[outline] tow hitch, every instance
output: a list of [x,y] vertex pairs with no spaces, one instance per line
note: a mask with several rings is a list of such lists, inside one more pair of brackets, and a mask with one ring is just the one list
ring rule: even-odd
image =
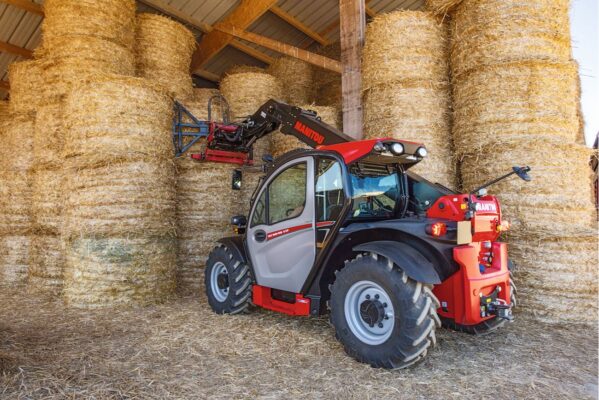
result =
[[512,322],[514,319],[512,312],[512,304],[507,304],[505,300],[498,298],[498,295],[501,291],[501,287],[497,286],[491,294],[487,296],[480,294],[480,305],[481,317],[497,316],[497,318],[503,319],[509,321],[507,322]]

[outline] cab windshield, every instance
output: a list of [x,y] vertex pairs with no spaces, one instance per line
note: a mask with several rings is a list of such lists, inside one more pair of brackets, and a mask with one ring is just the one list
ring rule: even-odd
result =
[[384,218],[393,217],[396,213],[400,204],[403,184],[400,180],[400,176],[395,166],[365,164],[359,163],[350,166],[350,174],[353,204],[353,208],[351,216],[354,218]]

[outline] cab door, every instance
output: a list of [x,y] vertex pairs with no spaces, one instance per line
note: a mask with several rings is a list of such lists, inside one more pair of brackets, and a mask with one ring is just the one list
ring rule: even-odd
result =
[[247,236],[247,244],[256,279],[258,285],[291,292],[298,293],[305,281],[315,261],[316,249],[315,217],[314,206],[314,161],[313,157],[303,157],[291,161],[281,166],[277,172],[270,177],[257,197],[251,211]]

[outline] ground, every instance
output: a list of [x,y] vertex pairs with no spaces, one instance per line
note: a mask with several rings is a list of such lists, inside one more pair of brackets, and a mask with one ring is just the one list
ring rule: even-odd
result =
[[14,289],[0,291],[0,399],[59,399],[64,398],[127,399],[209,398],[214,399],[275,398],[338,399],[441,398],[445,399],[538,398],[597,399],[597,329],[539,324],[520,312],[517,321],[491,336],[477,337],[442,329],[438,334],[438,346],[421,364],[408,370],[394,371],[375,369],[347,357],[325,318],[315,319],[285,316],[258,310],[243,316],[218,316],[211,313],[203,295],[175,299],[164,305],[123,311],[105,310],[91,312],[64,308],[61,303],[34,298]]

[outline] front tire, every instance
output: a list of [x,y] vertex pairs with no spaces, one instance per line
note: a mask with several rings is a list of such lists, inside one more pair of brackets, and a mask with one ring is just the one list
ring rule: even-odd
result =
[[339,272],[331,289],[331,321],[335,329],[337,338],[343,345],[348,354],[361,362],[367,363],[374,367],[393,369],[405,368],[418,362],[426,356],[428,349],[436,345],[435,329],[440,326],[440,321],[436,313],[438,302],[429,287],[408,277],[399,267],[380,255],[370,253],[364,256],[360,255],[351,261]]
[[252,281],[249,267],[240,260],[236,259],[231,251],[225,245],[219,245],[213,249],[209,256],[206,266],[205,273],[205,289],[209,304],[213,311],[218,314],[237,314],[245,311],[248,307],[251,300],[252,285]]

